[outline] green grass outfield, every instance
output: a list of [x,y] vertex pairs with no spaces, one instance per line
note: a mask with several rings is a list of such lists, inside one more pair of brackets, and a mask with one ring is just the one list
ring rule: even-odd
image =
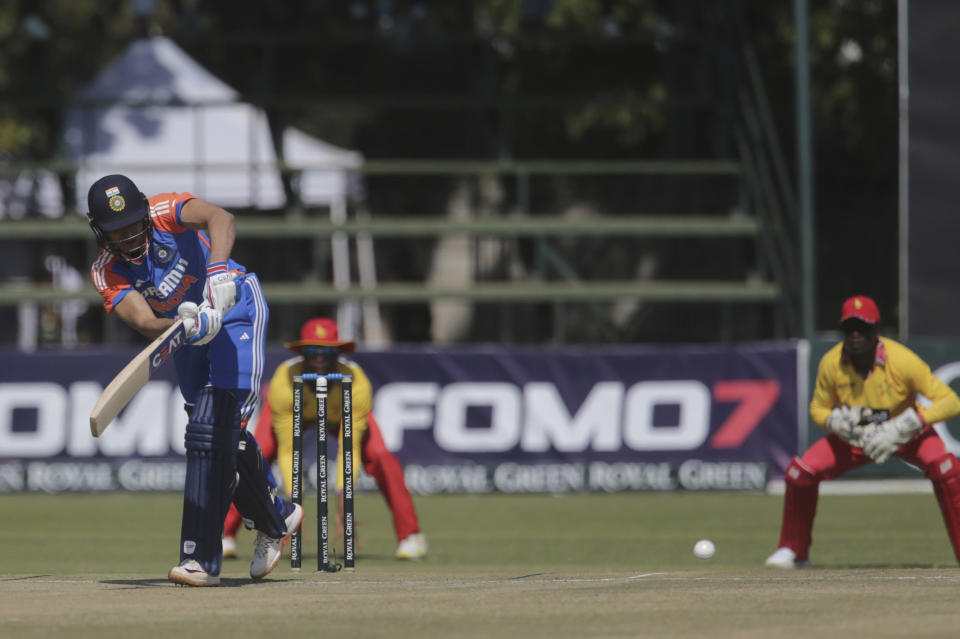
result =
[[[278,639],[305,637],[813,637],[819,636],[960,637],[960,576],[933,495],[822,496],[814,536],[814,568],[794,571],[764,569],[763,561],[776,545],[783,497],[726,493],[625,494],[440,496],[415,498],[422,525],[431,546],[428,560],[409,564],[391,558],[395,545],[387,511],[378,494],[364,494],[358,497],[358,564],[356,573],[315,574],[316,525],[308,512],[303,573],[292,573],[287,558],[261,583],[247,578],[253,536],[245,532],[240,539],[241,559],[225,562],[222,588],[195,589],[172,586],[164,577],[177,558],[181,498],[175,495],[0,496],[0,637],[268,637]],[[694,558],[691,547],[702,537],[715,541],[718,555],[707,562]]]

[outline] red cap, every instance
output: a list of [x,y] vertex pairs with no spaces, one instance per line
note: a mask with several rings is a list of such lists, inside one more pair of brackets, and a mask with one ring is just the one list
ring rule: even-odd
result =
[[881,320],[880,312],[874,300],[866,296],[858,295],[849,298],[843,303],[840,322],[853,318],[859,319],[869,324],[878,324]]
[[338,334],[338,327],[334,320],[324,317],[309,319],[301,328],[301,340],[284,343],[285,347],[300,354],[302,346],[332,346],[339,347],[341,352],[349,354],[355,351],[355,342],[351,340],[340,340]]

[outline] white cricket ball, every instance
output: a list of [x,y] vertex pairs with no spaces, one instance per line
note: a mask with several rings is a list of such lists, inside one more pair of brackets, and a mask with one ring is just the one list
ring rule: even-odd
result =
[[696,557],[704,560],[709,559],[715,555],[715,546],[713,542],[707,539],[703,539],[696,542],[693,549],[693,552]]

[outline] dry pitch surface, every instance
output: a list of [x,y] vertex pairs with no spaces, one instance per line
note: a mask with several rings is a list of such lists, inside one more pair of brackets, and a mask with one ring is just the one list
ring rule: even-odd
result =
[[[779,571],[758,567],[775,542],[781,499],[759,495],[629,495],[434,497],[416,500],[431,546],[430,559],[415,564],[392,560],[393,543],[387,513],[377,495],[362,495],[357,573],[313,574],[310,530],[304,572],[292,573],[286,560],[261,583],[245,577],[250,554],[225,564],[222,588],[194,589],[173,586],[164,579],[178,538],[179,500],[178,496],[0,497],[0,542],[5,550],[0,565],[0,637],[308,636],[341,637],[778,637],[855,636],[880,637],[960,637],[960,577],[932,496],[823,497],[817,527],[813,570]],[[701,536],[711,536],[719,548],[715,559],[700,562],[691,555],[692,544]]]
[[227,579],[221,588],[201,591],[170,586],[162,579],[125,576],[44,576],[4,579],[0,584],[0,612],[5,636],[22,637],[221,636],[279,636],[274,633],[340,637],[782,637],[841,636],[898,637],[957,637],[960,614],[957,610],[960,576],[958,570],[816,570],[788,574],[748,571],[599,574],[468,575],[419,578],[397,575],[280,576],[258,585],[243,579]]

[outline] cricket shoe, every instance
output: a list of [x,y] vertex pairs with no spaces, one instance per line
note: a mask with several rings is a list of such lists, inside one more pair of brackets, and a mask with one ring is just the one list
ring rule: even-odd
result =
[[224,536],[222,539],[222,555],[224,559],[232,559],[238,557],[236,542],[236,538],[231,536]]
[[199,587],[208,586],[220,586],[220,577],[217,575],[212,575],[207,572],[202,567],[195,559],[186,559],[177,566],[173,567],[168,574],[168,579],[173,582],[182,585]]
[[285,516],[286,534],[281,538],[272,538],[263,533],[258,531],[256,536],[253,559],[250,566],[250,576],[254,579],[261,579],[272,571],[278,563],[282,554],[283,546],[292,534],[300,527],[305,512],[300,505],[284,502],[285,509],[289,513]]
[[791,569],[801,567],[807,567],[811,565],[810,559],[799,561],[796,560],[796,553],[791,549],[787,547],[780,547],[766,559],[765,565],[769,567],[773,567],[785,569]]
[[427,553],[427,544],[425,536],[422,533],[418,532],[410,535],[401,541],[398,546],[395,555],[396,559],[413,560],[418,560],[424,558]]

